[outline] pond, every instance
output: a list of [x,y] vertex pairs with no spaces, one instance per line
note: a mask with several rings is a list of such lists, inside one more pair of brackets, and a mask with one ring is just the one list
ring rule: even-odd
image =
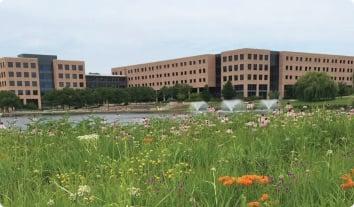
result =
[[[174,116],[174,114],[164,113],[93,113],[89,114],[83,114],[61,115],[43,115],[29,116],[7,117],[1,117],[0,120],[4,123],[6,127],[14,127],[18,128],[25,129],[29,123],[33,121],[33,119],[39,119],[44,121],[57,120],[64,118],[65,116],[68,117],[71,122],[76,123],[88,119],[93,116],[96,117],[101,118],[107,121],[107,123],[142,123],[144,118],[170,118]],[[186,116],[184,115],[176,115],[179,116]]]

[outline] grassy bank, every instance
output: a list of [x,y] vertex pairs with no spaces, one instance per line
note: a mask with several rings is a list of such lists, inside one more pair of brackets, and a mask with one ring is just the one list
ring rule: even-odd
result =
[[[354,119],[346,115],[328,111],[318,111],[313,114],[297,117],[289,117],[282,115],[271,117],[271,124],[263,129],[255,125],[257,115],[247,113],[231,116],[227,119],[213,114],[201,115],[181,120],[153,120],[145,125],[109,126],[98,120],[89,120],[74,125],[65,120],[54,122],[32,124],[27,131],[7,130],[0,130],[0,202],[5,206],[136,206],[247,206],[248,202],[259,201],[261,206],[286,206],[290,207],[331,206],[335,207],[352,205],[354,200],[354,188],[343,190],[341,176],[350,172],[354,167]],[[217,180],[223,176],[232,176],[232,182],[227,183]]]
[[287,102],[290,102],[293,106],[297,108],[301,108],[304,106],[313,107],[311,108],[316,108],[320,107],[321,108],[338,109],[342,107],[346,108],[347,107],[352,106],[353,108],[354,100],[354,96],[347,96],[343,97],[338,97],[334,100],[323,101],[313,102],[307,102],[296,100],[283,100],[282,102],[284,106]]

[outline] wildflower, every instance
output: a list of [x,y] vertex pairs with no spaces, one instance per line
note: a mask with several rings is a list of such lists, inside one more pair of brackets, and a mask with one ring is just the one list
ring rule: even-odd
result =
[[328,150],[326,154],[326,156],[329,156],[333,154],[333,150]]
[[263,194],[259,200],[263,202],[270,200],[269,199],[269,195],[267,194]]
[[153,138],[149,137],[145,137],[143,140],[144,145],[145,144],[149,144],[153,142]]
[[91,188],[89,186],[85,185],[80,185],[78,189],[77,195],[79,196],[83,196],[87,194],[90,194],[91,190]]
[[132,188],[127,188],[127,189],[131,196],[138,197],[142,194],[139,193],[141,192],[140,188],[130,187]]
[[261,202],[255,201],[251,202],[250,202],[246,205],[249,207],[260,207],[261,206],[260,203]]
[[213,167],[212,166],[211,171],[215,171],[214,172],[217,170],[215,169],[217,168]]
[[85,135],[76,137],[81,141],[94,141],[99,139],[99,135],[97,134],[91,134],[89,135]]
[[226,132],[228,134],[232,134],[234,132],[230,129],[227,129]]
[[53,199],[50,199],[47,203],[48,206],[53,206],[55,203]]
[[[351,174],[348,174],[344,175],[340,178],[346,182],[342,184],[341,183],[341,187],[343,190],[347,190],[350,189],[354,187],[354,182],[353,182]],[[353,172],[353,168],[352,170],[352,174],[354,174]]]

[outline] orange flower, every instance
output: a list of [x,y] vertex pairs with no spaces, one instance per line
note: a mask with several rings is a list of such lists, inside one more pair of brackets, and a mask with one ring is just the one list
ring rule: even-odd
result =
[[248,205],[248,207],[260,207],[261,206],[259,202],[257,201],[252,201],[254,202],[249,202]]
[[234,178],[229,176],[223,176],[219,178],[218,181],[220,182],[225,186],[230,186],[234,184]]
[[259,200],[263,202],[270,200],[269,199],[269,195],[267,194],[263,194]]
[[266,184],[270,183],[270,180],[268,176],[260,176],[262,177],[258,178],[257,182],[260,184]]
[[[354,187],[354,183],[352,179],[351,174],[346,174],[342,176],[341,179],[343,179],[345,183],[342,184],[341,187],[343,190],[347,190]],[[354,173],[353,170],[353,168],[351,173]]]
[[270,181],[269,177],[265,176],[253,175],[244,175],[240,177],[223,176],[218,179],[219,182],[223,183],[223,185],[228,186],[235,184],[241,185],[244,186],[250,186],[255,183],[262,184],[266,184],[270,183]]

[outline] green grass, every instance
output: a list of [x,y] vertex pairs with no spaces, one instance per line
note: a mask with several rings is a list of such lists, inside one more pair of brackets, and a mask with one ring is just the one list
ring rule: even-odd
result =
[[338,97],[334,100],[323,101],[313,102],[307,102],[296,100],[283,100],[282,103],[284,105],[288,102],[289,102],[295,107],[309,106],[312,107],[330,107],[334,108],[345,107],[351,106],[354,102],[354,96],[352,95],[353,96]]
[[[111,126],[94,119],[84,121],[75,126],[66,120],[47,123],[34,123],[27,131],[13,130],[0,130],[0,201],[5,207],[50,206],[111,206],[230,206],[245,206],[247,202],[257,200],[264,192],[270,195],[270,202],[261,206],[311,207],[316,206],[351,206],[354,202],[354,188],[345,191],[340,188],[342,175],[350,172],[354,165],[354,119],[344,114],[328,111],[317,111],[311,116],[294,118],[281,115],[271,117],[271,124],[265,128],[244,126],[248,121],[257,121],[257,115],[248,113],[232,115],[225,124],[219,116],[212,114],[200,115],[181,120],[152,120],[148,126],[139,125]],[[256,185],[248,187],[238,186],[225,187],[217,181],[218,177],[227,175],[234,176],[241,176],[246,174],[256,174],[270,176],[273,181],[267,185]],[[78,136],[96,134],[100,137],[90,141],[79,140]]]

